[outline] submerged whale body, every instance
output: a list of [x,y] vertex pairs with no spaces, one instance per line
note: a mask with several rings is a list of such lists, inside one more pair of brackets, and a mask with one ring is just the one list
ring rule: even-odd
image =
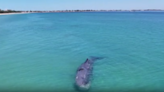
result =
[[93,68],[93,65],[94,61],[98,60],[99,59],[103,59],[100,57],[91,57],[89,58],[85,61],[85,62],[80,65],[76,72],[75,85],[79,90],[88,90],[90,87],[90,81],[91,83],[90,79]]

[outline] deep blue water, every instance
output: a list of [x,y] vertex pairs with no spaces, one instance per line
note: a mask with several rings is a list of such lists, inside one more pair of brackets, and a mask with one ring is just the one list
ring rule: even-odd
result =
[[75,81],[75,73],[78,66],[86,60],[89,56],[94,56],[107,57],[94,63],[93,77],[90,92],[103,90],[106,91],[130,91],[130,92],[138,90],[147,91],[164,91],[164,12],[113,12],[109,13],[101,12],[92,12],[90,13],[38,13],[0,16],[0,90],[19,90],[23,91],[48,90],[59,90],[76,91],[73,85]]

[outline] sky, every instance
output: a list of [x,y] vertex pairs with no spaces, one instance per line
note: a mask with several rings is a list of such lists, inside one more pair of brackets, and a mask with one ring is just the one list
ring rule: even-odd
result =
[[99,10],[103,9],[107,10],[116,9],[128,10],[135,9],[164,9],[164,0],[0,0],[0,9],[4,9],[21,10],[75,10],[80,9],[78,10],[90,9]]

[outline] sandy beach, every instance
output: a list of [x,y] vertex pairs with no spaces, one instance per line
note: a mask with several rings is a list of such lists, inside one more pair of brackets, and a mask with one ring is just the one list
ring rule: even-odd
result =
[[27,14],[24,12],[20,13],[0,13],[0,15],[8,15],[19,14]]

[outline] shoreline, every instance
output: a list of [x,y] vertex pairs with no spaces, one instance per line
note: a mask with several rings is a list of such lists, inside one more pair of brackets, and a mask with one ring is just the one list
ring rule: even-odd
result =
[[[25,12],[11,13],[0,13],[0,17],[2,15],[12,15],[19,14],[23,14],[36,13],[73,13],[75,12],[63,11],[59,11],[57,12]],[[82,12],[132,12],[130,13],[135,12],[133,13],[138,12],[164,12],[164,11],[79,11]]]
[[0,13],[0,15],[9,15],[20,14],[28,14],[23,12],[22,12],[20,13]]

